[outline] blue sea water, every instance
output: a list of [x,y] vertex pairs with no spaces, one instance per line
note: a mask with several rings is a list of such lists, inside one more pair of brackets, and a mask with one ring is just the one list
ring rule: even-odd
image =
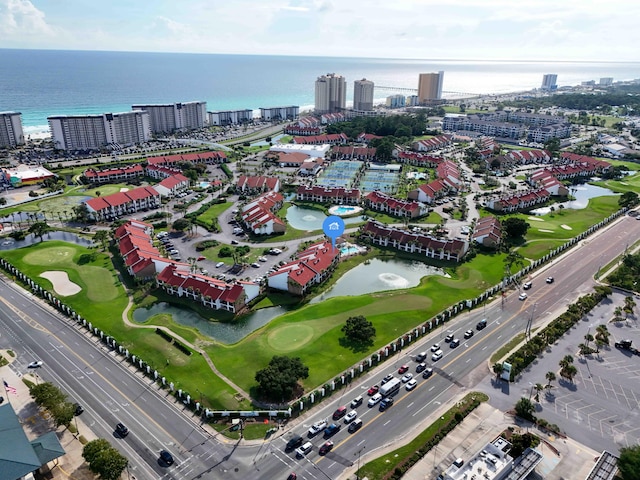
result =
[[[52,115],[100,113],[129,111],[134,103],[168,103],[192,101],[206,101],[208,111],[297,105],[305,108],[314,104],[314,82],[319,75],[335,72],[347,77],[347,100],[351,100],[354,80],[364,78],[371,80],[378,86],[416,89],[419,73],[444,70],[444,92],[495,93],[530,90],[540,86],[543,73],[557,73],[559,85],[576,85],[583,81],[613,76],[614,80],[628,80],[640,77],[640,62],[619,63],[609,62],[543,62],[423,60],[202,54],[0,49],[0,111],[21,111],[25,133],[47,130],[47,117]],[[375,95],[378,100],[394,93],[410,93],[377,88]]]

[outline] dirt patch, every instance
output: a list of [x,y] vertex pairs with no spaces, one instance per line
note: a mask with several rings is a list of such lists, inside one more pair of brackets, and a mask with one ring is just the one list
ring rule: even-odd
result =
[[82,290],[80,286],[70,281],[67,273],[63,271],[48,271],[42,273],[40,276],[48,280],[52,283],[54,291],[61,296],[71,296],[77,294]]

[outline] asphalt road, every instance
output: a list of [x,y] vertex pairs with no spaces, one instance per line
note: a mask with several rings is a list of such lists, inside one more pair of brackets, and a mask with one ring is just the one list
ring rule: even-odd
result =
[[[408,435],[417,433],[424,425],[420,425],[442,404],[447,403],[458,394],[489,381],[487,361],[489,355],[515,334],[524,331],[527,321],[532,318],[535,326],[553,318],[578,296],[591,290],[595,273],[622,251],[630,241],[640,237],[640,221],[625,217],[535,275],[528,300],[519,302],[517,290],[479,311],[462,315],[341,393],[308,416],[291,423],[284,435],[274,437],[259,445],[243,445],[221,441],[210,434],[187,412],[127,366],[123,360],[69,321],[60,319],[56,313],[44,308],[29,295],[4,282],[0,283],[0,346],[11,348],[18,353],[17,368],[24,372],[31,359],[41,359],[46,363],[39,373],[43,379],[57,384],[73,398],[86,406],[82,418],[98,436],[110,439],[130,460],[135,478],[240,478],[247,479],[284,478],[294,470],[301,479],[338,478],[346,468],[370,455]],[[357,433],[349,434],[345,426],[332,438],[336,447],[325,457],[318,456],[318,448],[325,440],[320,436],[314,437],[314,451],[301,460],[284,452],[284,446],[291,433],[304,435],[313,421],[330,416],[338,406],[347,404],[358,394],[366,395],[366,389],[389,372],[397,375],[398,366],[406,362],[415,373],[414,355],[440,341],[445,357],[434,363],[434,375],[425,381],[417,374],[418,384],[414,391],[401,390],[393,406],[384,412],[362,405],[357,409],[364,425]],[[449,332],[459,337],[482,318],[488,318],[488,326],[453,350],[441,340]],[[162,467],[157,460],[161,448],[167,448],[176,458],[176,464],[169,468]],[[124,422],[132,432],[124,439],[117,439],[112,432],[117,422]],[[555,276],[555,283],[550,285],[543,282],[547,275]],[[508,409],[518,399],[510,399]]]

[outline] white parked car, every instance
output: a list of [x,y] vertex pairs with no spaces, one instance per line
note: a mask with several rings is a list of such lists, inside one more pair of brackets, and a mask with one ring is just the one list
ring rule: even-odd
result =
[[405,387],[407,391],[411,391],[412,390],[416,387],[417,383],[417,380],[415,379],[411,379],[406,385]]
[[443,357],[443,353],[442,350],[437,350],[432,356],[432,361],[435,362],[439,360]]
[[377,393],[371,397],[368,402],[368,406],[371,407],[375,406],[377,404],[381,401],[383,397],[382,394],[378,393]]
[[406,373],[402,378],[402,382],[405,383],[409,382],[413,377],[413,374],[411,373]]
[[519,300],[523,301],[527,299],[527,294],[524,292],[523,292],[518,296]]
[[28,368],[38,368],[42,366],[43,364],[43,362],[41,361],[34,361],[28,364]]

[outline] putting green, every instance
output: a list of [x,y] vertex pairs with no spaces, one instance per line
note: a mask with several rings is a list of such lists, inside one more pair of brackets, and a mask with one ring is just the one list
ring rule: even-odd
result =
[[76,252],[76,249],[72,247],[54,247],[52,248],[43,248],[30,252],[22,258],[24,262],[33,265],[39,265],[46,266],[62,264],[72,266],[72,260]]
[[294,324],[287,325],[283,325],[270,333],[267,338],[268,345],[275,350],[285,352],[296,350],[300,348],[311,340],[314,334],[314,329],[308,325]]

